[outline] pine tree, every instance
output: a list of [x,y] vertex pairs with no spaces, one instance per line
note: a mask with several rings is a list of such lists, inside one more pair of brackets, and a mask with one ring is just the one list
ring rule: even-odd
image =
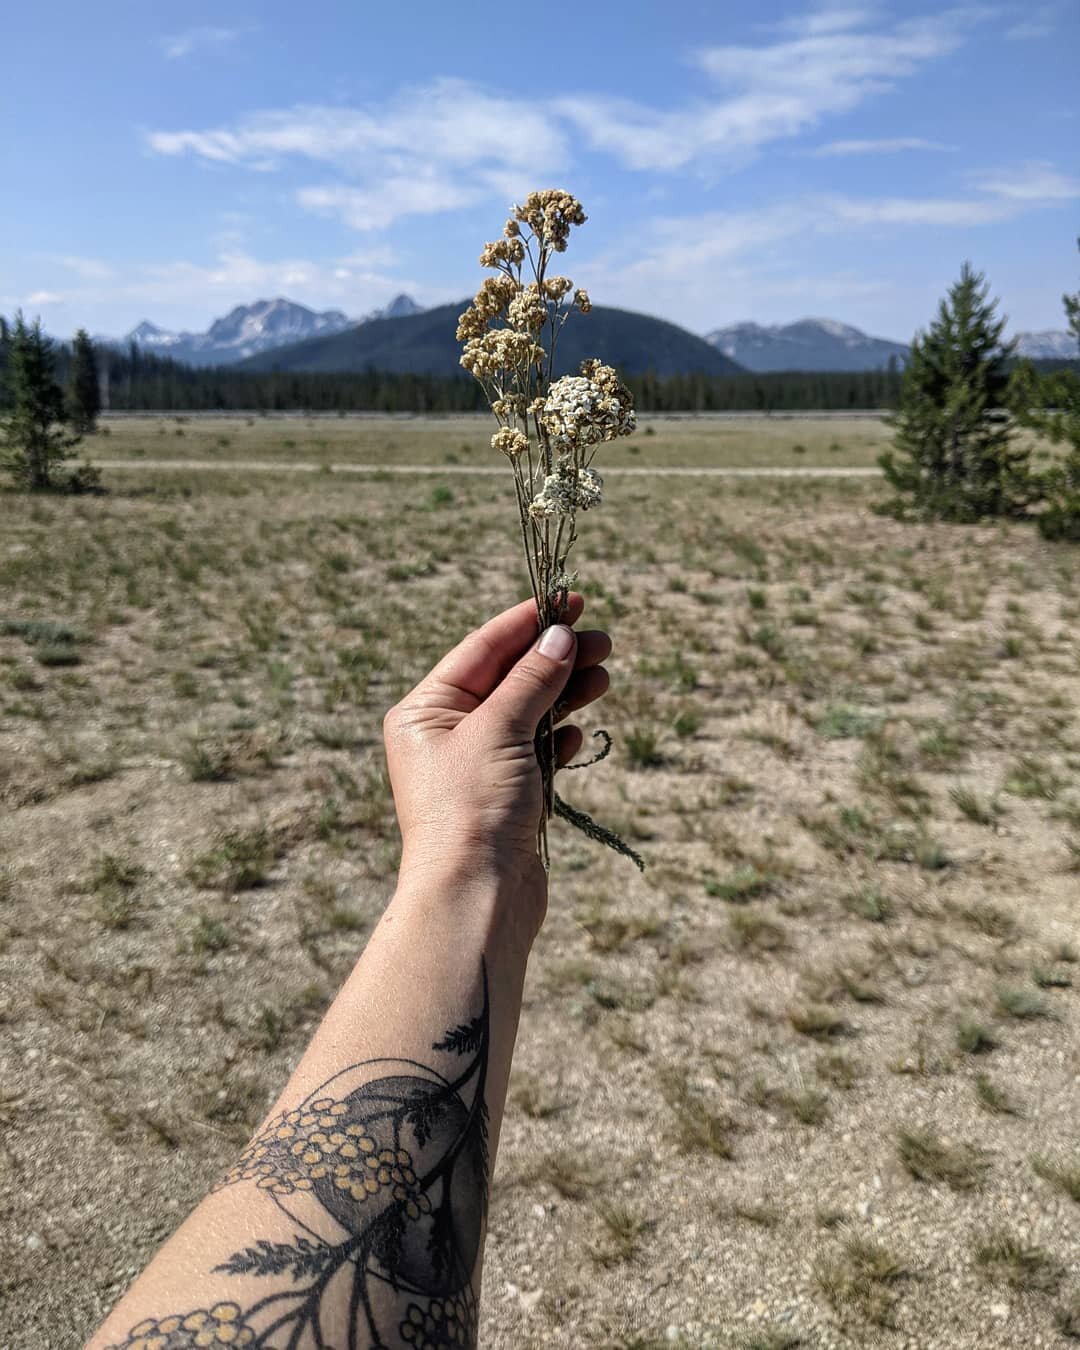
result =
[[19,311],[9,337],[6,411],[0,419],[0,467],[10,472],[20,486],[32,490],[46,490],[57,485],[54,476],[55,466],[71,457],[71,447],[80,439],[66,432],[67,414],[62,391],[54,376],[55,361],[51,341],[42,333],[39,320],[29,327]]
[[73,428],[78,435],[92,434],[96,429],[96,420],[101,408],[101,397],[95,350],[85,329],[80,328],[76,333],[73,341],[68,394]]
[[1001,342],[1006,320],[997,318],[984,277],[965,263],[959,280],[950,289],[928,331],[915,336],[902,382],[899,406],[894,419],[895,451],[886,452],[879,461],[898,498],[883,508],[901,514],[910,506],[925,517],[971,522],[986,517],[1020,515],[1031,497],[1027,451],[1015,445],[1006,409],[1008,384],[1007,366],[1014,346]]
[[[1023,362],[1014,375],[1010,395],[1016,418],[1039,434],[1067,447],[1064,459],[1040,475],[1040,485],[1047,504],[1037,518],[1039,529],[1046,538],[1080,542],[1080,374],[1072,368],[1039,375],[1030,362]],[[1068,325],[1080,352],[1080,291],[1062,296]]]

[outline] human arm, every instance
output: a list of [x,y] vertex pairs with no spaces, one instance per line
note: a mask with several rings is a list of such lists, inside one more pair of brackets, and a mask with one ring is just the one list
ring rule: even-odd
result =
[[[488,1182],[504,1103],[528,952],[544,916],[548,886],[535,850],[542,789],[532,741],[539,721],[558,699],[564,712],[586,705],[606,689],[607,636],[559,629],[567,649],[560,655],[535,645],[535,607],[527,601],[469,635],[386,718],[387,758],[404,846],[397,890],[361,957],[274,1107],[237,1163],[162,1249],[89,1343],[90,1350],[116,1346],[155,1350],[231,1345],[367,1350],[377,1346],[474,1344]],[[557,733],[560,762],[577,753],[581,733],[567,726]],[[584,603],[574,595],[568,618],[576,622]]]

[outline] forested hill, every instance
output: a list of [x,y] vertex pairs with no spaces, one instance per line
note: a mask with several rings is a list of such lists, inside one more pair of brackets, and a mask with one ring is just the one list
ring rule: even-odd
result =
[[[256,355],[233,368],[239,371],[324,372],[355,372],[374,370],[396,374],[418,374],[448,377],[462,375],[459,362],[461,347],[455,336],[457,321],[468,300],[405,317],[381,319]],[[630,375],[650,371],[660,377],[696,373],[713,376],[739,373],[742,368],[706,341],[678,326],[653,317],[607,307],[595,307],[588,315],[572,314],[558,338],[556,374],[575,372],[583,359],[596,356]]]

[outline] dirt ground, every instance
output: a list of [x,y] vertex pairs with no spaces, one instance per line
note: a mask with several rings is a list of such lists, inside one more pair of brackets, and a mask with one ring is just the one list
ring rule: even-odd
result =
[[[878,482],[612,477],[603,509],[584,520],[579,558],[589,621],[614,633],[613,690],[595,720],[616,738],[612,756],[561,789],[648,856],[647,873],[557,830],[550,914],[532,963],[489,1220],[481,1344],[495,1348],[1063,1347],[1080,1334],[1080,570],[1076,550],[1046,544],[1028,527],[907,526],[872,514]],[[509,486],[489,478],[397,479],[243,472],[118,470],[107,498],[0,500],[0,1345],[37,1350],[76,1346],[247,1138],[360,949],[393,885],[398,845],[377,733],[383,711],[465,628],[521,595]]]

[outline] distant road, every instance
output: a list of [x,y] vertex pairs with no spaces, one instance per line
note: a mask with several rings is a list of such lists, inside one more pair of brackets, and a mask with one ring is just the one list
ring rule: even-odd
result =
[[[299,420],[432,421],[462,419],[491,420],[491,413],[482,411],[437,413],[383,412],[287,411],[260,412],[256,410],[138,411],[116,410],[102,413],[103,420],[225,420],[292,421]],[[829,421],[881,419],[890,414],[891,409],[839,410],[762,410],[639,412],[639,418],[645,420],[670,421],[814,420]]]
[[[498,476],[508,473],[504,465],[469,466],[456,464],[427,465],[409,464],[382,465],[355,463],[324,464],[312,462],[249,460],[163,459],[131,458],[119,460],[94,460],[95,467],[104,470],[140,469],[157,471],[180,470],[194,471],[316,473],[421,476]],[[605,470],[603,477],[691,476],[742,478],[873,478],[881,476],[881,469],[874,467],[785,467],[670,466],[636,467],[612,467]]]

